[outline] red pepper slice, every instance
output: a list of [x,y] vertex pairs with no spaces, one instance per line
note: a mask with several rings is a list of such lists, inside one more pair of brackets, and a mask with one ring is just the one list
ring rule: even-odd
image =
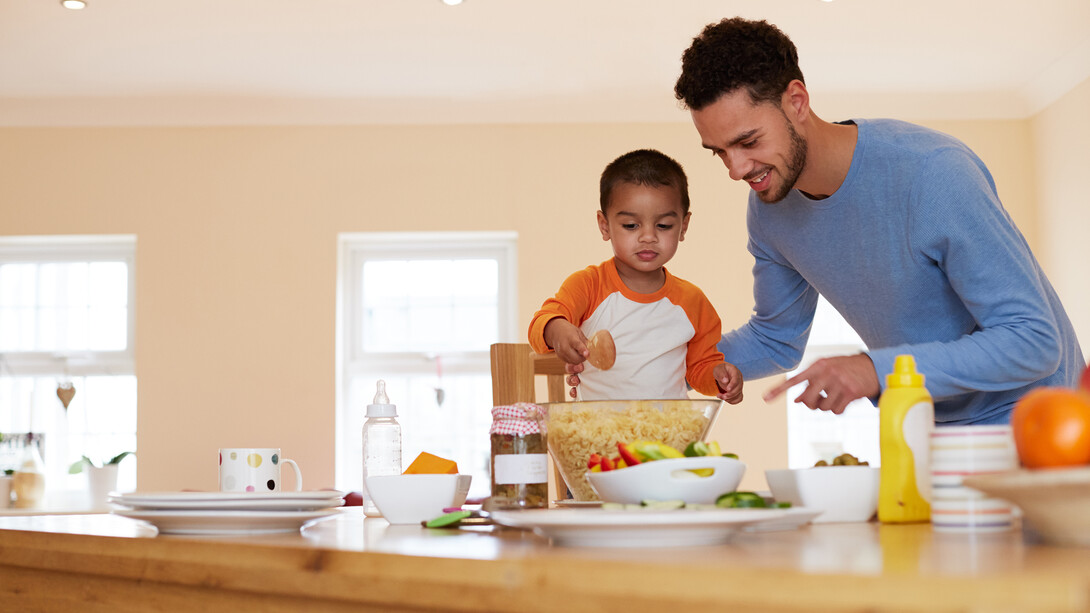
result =
[[641,463],[633,450],[624,442],[618,442],[617,445],[618,450],[621,457],[627,466],[633,466]]
[[607,457],[601,457],[601,468],[602,472],[614,470],[615,466],[613,460]]
[[594,468],[595,466],[599,466],[602,462],[602,456],[596,453],[592,453],[588,461],[588,469]]

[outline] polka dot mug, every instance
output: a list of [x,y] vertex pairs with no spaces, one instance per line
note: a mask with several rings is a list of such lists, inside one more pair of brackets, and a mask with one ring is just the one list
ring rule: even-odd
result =
[[289,464],[294,471],[295,476],[294,491],[302,491],[302,474],[294,460],[282,458],[280,448],[220,448],[219,453],[219,474],[220,490],[226,492],[254,492],[263,493],[281,491],[281,464]]

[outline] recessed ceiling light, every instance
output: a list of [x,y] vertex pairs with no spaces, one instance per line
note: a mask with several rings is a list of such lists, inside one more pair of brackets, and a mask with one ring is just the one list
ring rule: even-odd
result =
[[460,5],[463,1],[464,0],[441,0],[445,5],[452,6]]
[[87,3],[83,0],[61,0],[62,6],[69,9],[76,10],[84,9]]

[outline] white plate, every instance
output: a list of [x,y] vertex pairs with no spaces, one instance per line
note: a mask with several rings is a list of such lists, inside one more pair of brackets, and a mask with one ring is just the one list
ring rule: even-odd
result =
[[204,511],[138,510],[115,509],[111,512],[117,515],[147,522],[153,524],[161,534],[204,535],[247,535],[289,532],[298,532],[305,524],[338,514],[338,510],[333,508],[313,511]]
[[823,512],[821,510],[811,509],[804,507],[789,507],[781,510],[786,512],[785,516],[781,518],[748,526],[744,529],[747,531],[760,532],[786,530],[796,529],[811,522],[815,518]]
[[780,519],[789,515],[789,509],[753,509],[677,510],[663,511],[584,509],[544,509],[517,511],[496,511],[490,514],[493,520],[502,525],[529,529],[562,545],[596,547],[677,547],[720,544],[726,541],[734,531],[753,525]]
[[160,509],[192,510],[203,509],[236,510],[311,510],[341,506],[345,503],[343,497],[339,492],[291,492],[254,494],[210,492],[135,493],[131,494],[112,494],[107,498],[112,504],[137,509]]

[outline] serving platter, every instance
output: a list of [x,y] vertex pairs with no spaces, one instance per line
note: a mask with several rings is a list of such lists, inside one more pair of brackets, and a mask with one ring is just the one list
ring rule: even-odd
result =
[[789,507],[781,510],[785,511],[785,515],[781,518],[746,526],[744,529],[748,532],[761,532],[787,530],[797,529],[812,522],[817,517],[823,513],[823,510],[803,507]]
[[495,511],[491,514],[492,520],[501,525],[532,530],[541,536],[552,539],[555,544],[580,547],[679,547],[717,545],[726,542],[734,532],[747,527],[786,518],[790,515],[789,509],[781,509],[647,510],[577,509],[569,508],[511,511]]
[[1037,469],[1022,469],[998,473],[969,476],[963,479],[964,485],[996,498],[1004,500],[1019,507],[1030,531],[1037,534],[1046,542],[1053,544],[1085,547],[1090,546],[1090,467],[1080,466],[1069,468]]

